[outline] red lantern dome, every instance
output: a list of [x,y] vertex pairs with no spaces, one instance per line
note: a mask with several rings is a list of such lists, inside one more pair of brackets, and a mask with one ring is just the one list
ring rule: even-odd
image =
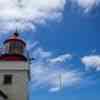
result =
[[6,40],[4,42],[5,52],[0,56],[0,60],[14,61],[21,61],[19,60],[23,61],[26,61],[27,60],[25,56],[24,56],[26,44],[19,36],[20,35],[16,32],[12,35],[14,36],[12,36]]

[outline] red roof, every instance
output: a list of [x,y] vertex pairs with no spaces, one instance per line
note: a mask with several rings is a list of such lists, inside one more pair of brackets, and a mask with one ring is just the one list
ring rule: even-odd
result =
[[23,41],[25,40],[23,40],[19,37],[18,33],[15,32],[13,36],[12,36],[8,39],[4,41],[4,44],[8,42],[9,42],[13,41],[11,42],[15,41],[19,41],[20,42],[25,46],[27,44]]

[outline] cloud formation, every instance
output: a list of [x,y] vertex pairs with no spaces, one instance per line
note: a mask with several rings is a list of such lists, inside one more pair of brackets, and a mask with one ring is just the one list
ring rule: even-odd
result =
[[95,70],[100,71],[100,55],[88,55],[90,56],[85,56],[81,59],[82,63],[86,66],[86,69],[92,69],[90,68],[95,69],[97,69]]
[[47,20],[52,20],[56,19],[55,20],[59,19],[62,15],[62,11],[64,10],[64,6],[66,2],[66,0],[12,0],[14,1],[10,0],[0,0],[0,30],[8,31],[11,30],[15,30],[16,28],[16,27],[20,30],[33,30],[35,29],[35,25],[38,24],[42,24],[46,23]]
[[90,11],[94,8],[98,6],[100,4],[100,0],[70,0],[73,4],[77,5],[83,9],[84,9],[84,13],[85,11],[86,13]]
[[42,23],[42,25],[49,21],[54,21],[52,20],[59,21],[62,17],[62,15],[64,10],[65,4],[70,4],[67,2],[71,2],[72,5],[77,6],[80,8],[81,8],[85,11],[83,12],[87,12],[91,11],[91,10],[99,5],[100,5],[100,0],[41,0],[43,1],[39,0],[12,0],[14,1],[10,0],[0,0],[0,31],[4,33],[9,31],[12,30],[16,30],[16,28],[21,31],[34,30],[36,29],[36,25],[41,25]]
[[[56,59],[51,52],[45,51],[45,50],[41,48],[37,48],[33,54],[37,59],[34,63],[33,63],[31,68],[33,69],[31,70],[32,76],[32,83],[33,87],[48,88],[50,92],[55,92],[67,87],[73,87],[80,83],[80,82],[82,78],[80,72],[79,72],[75,70],[71,70],[65,69],[59,65],[56,61],[61,61],[58,63],[64,64],[65,60],[58,60],[61,58],[67,59],[66,60],[66,62],[68,58],[69,58],[71,57],[65,54],[65,57],[64,54],[57,57],[58,59],[59,57],[59,59],[53,62],[53,63],[49,61],[54,61],[52,60]],[[70,53],[69,55],[71,55]]]
[[67,60],[71,60],[72,56],[71,54],[65,54],[60,56],[59,56],[55,58],[53,58],[50,60],[48,60],[52,63],[58,63],[56,62],[62,63],[66,61]]

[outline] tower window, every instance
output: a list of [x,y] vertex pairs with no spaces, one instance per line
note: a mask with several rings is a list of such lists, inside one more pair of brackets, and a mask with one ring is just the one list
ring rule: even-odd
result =
[[8,85],[12,84],[12,75],[4,75],[3,85],[4,83],[4,85]]

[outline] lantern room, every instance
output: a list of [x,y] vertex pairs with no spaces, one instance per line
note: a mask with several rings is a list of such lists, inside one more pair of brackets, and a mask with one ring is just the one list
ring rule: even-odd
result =
[[17,32],[15,32],[11,37],[4,41],[4,49],[5,47],[4,53],[0,56],[0,60],[26,60],[26,58],[24,54],[25,52],[26,43],[22,40]]

